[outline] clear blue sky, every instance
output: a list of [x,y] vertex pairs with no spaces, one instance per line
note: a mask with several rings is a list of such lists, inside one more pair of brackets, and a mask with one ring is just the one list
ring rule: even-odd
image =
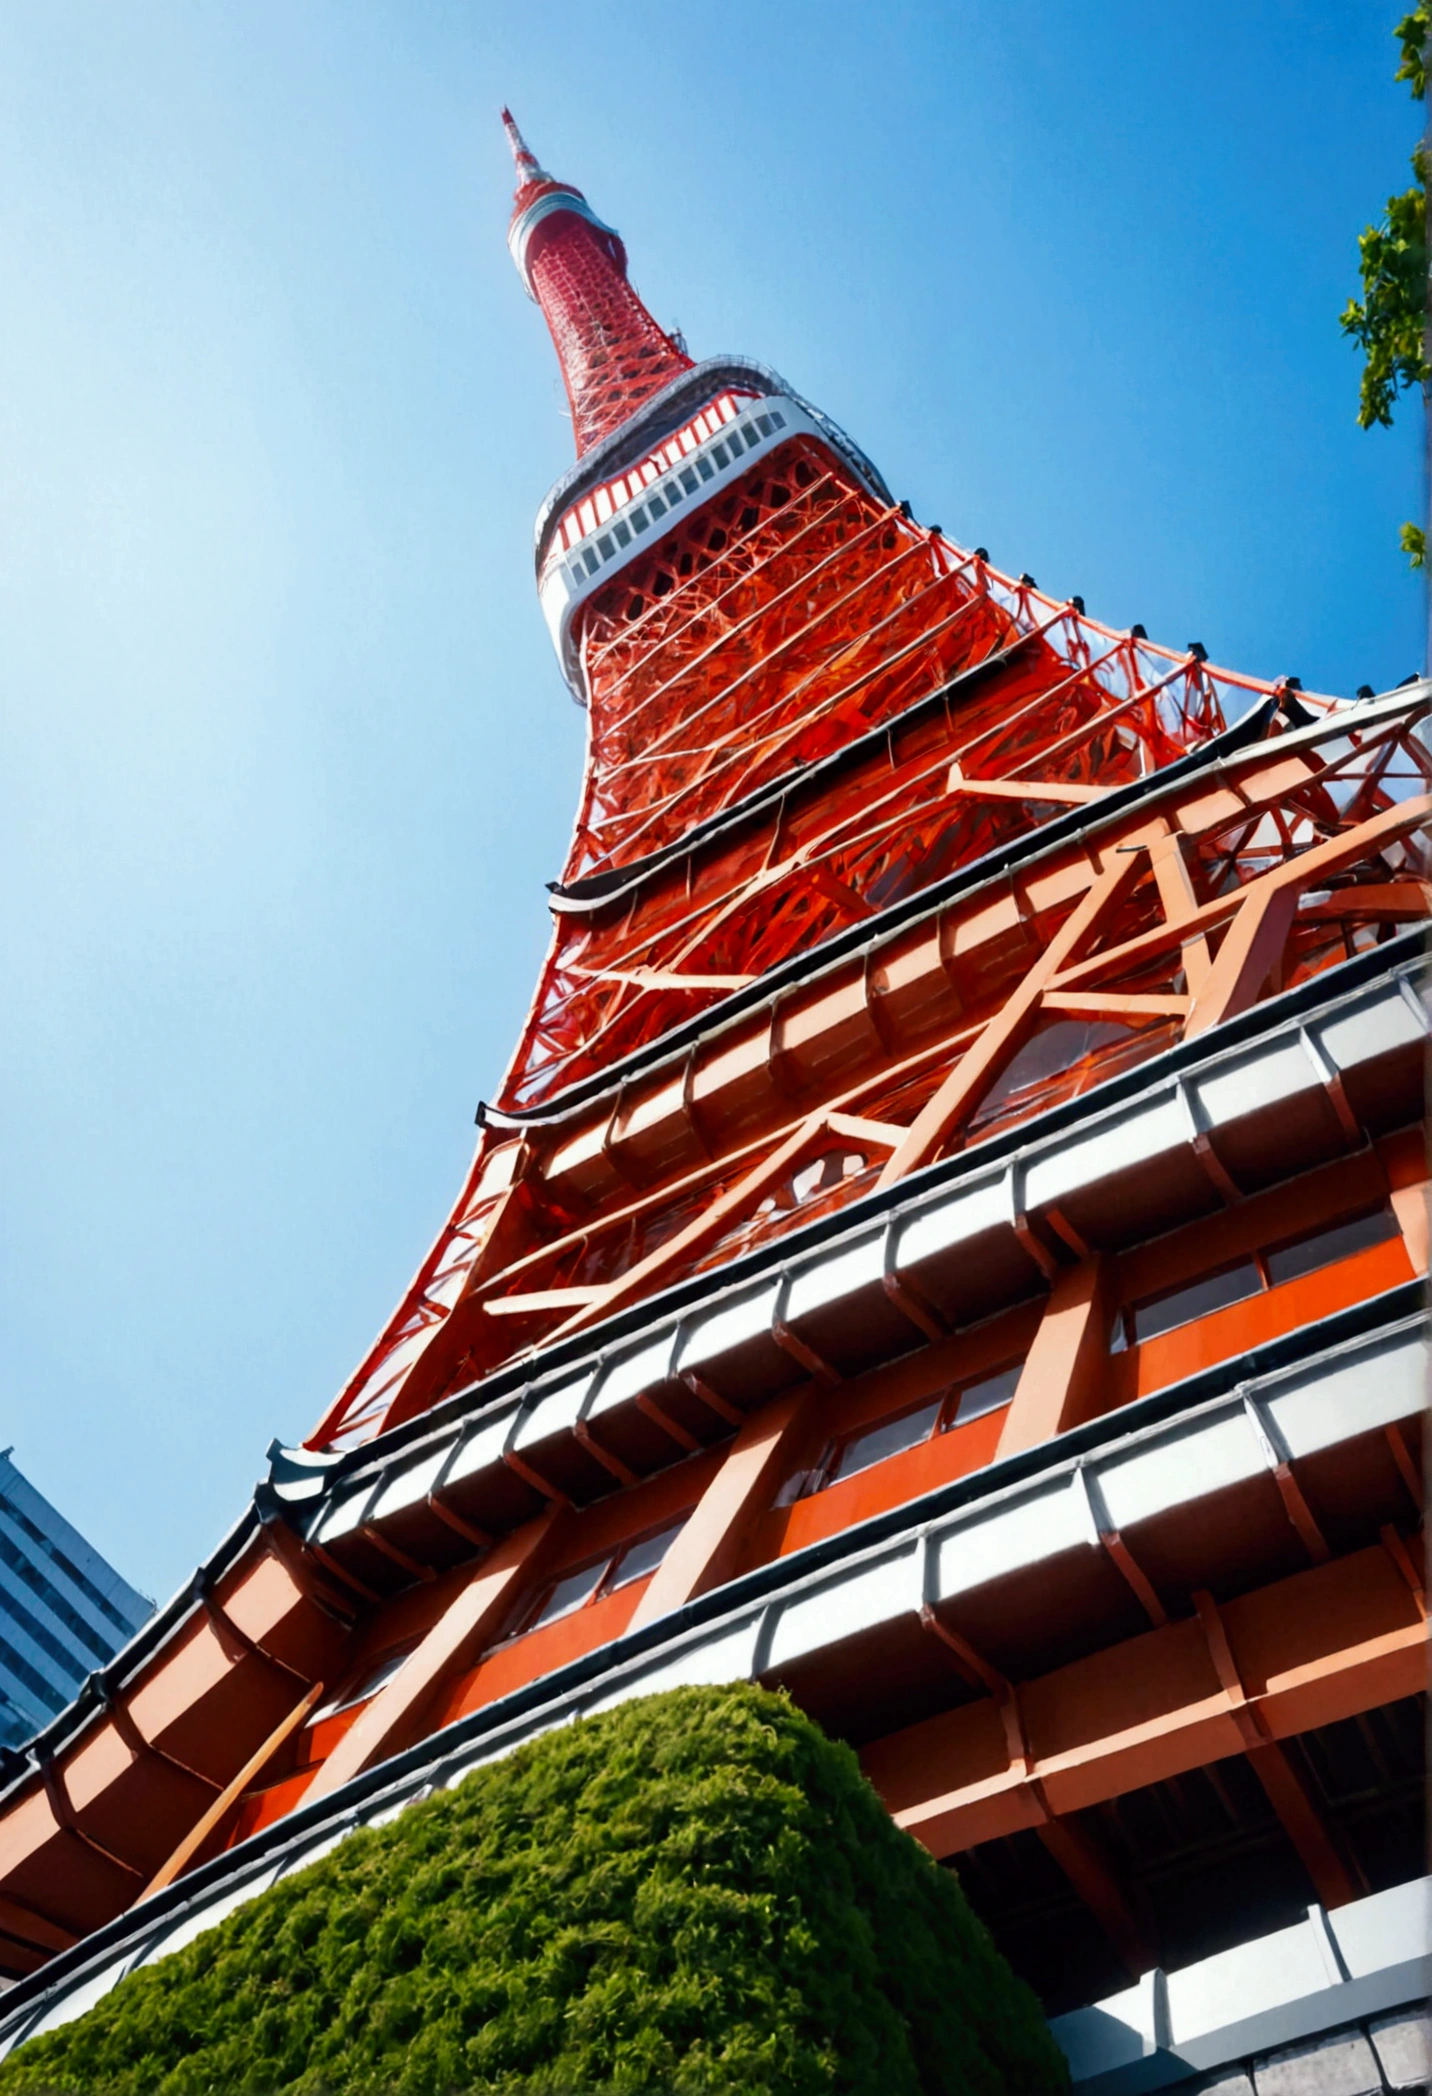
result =
[[445,1212],[532,986],[580,770],[581,718],[561,687],[531,589],[530,519],[571,450],[549,345],[502,244],[511,182],[496,110],[509,97],[538,152],[625,233],[638,287],[699,356],[737,348],[768,361],[845,424],[922,516],[1109,621],[1328,691],[1390,684],[1420,665],[1422,614],[1395,540],[1419,500],[1415,417],[1388,435],[1355,428],[1356,363],[1335,322],[1356,277],[1355,233],[1406,176],[1418,112],[1393,80],[1395,5],[1214,0],[1186,9],[1115,3],[1033,11],[992,0],[850,7],[739,0],[713,12],[631,0],[497,7],[478,0],[49,0],[0,10],[0,647],[3,651],[4,1439],[23,1467],[136,1583],[163,1597],[243,1505],[270,1438],[307,1432],[389,1311]]

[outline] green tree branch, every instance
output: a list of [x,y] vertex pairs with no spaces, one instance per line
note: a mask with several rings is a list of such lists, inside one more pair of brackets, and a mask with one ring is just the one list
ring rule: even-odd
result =
[[[1415,185],[1390,199],[1382,222],[1366,228],[1358,240],[1363,298],[1350,300],[1341,317],[1342,332],[1358,344],[1364,356],[1357,418],[1364,429],[1391,425],[1399,395],[1420,386],[1426,399],[1432,388],[1432,364],[1428,357],[1428,285],[1427,154],[1420,146],[1412,157]],[[1394,78],[1407,81],[1414,99],[1424,101],[1427,93],[1427,54],[1432,22],[1426,0],[1396,25],[1402,60]],[[1426,554],[1425,528],[1409,523],[1401,527],[1401,543],[1413,568],[1424,567]]]

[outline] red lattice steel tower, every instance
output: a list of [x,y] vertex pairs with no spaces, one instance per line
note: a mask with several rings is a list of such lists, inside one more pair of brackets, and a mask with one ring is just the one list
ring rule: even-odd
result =
[[[564,373],[580,457],[539,511],[535,550],[540,598],[569,687],[590,714],[586,771],[569,860],[553,891],[554,943],[463,1200],[396,1317],[314,1438],[320,1448],[389,1426],[557,1325],[566,1290],[591,1291],[671,1220],[649,1197],[639,1226],[573,1242],[571,1208],[549,1202],[531,1168],[517,1198],[506,1183],[515,1148],[500,1138],[661,1039],[677,1038],[772,970],[996,850],[1040,819],[1166,764],[1224,726],[1222,694],[1263,688],[1206,670],[1200,650],[1178,657],[1095,625],[1077,600],[1058,606],[913,519],[851,439],[765,367],[734,357],[696,364],[659,328],[627,281],[624,246],[576,190],[544,173],[504,111],[519,181],[508,240],[523,281],[544,312]],[[816,768],[840,757],[845,773],[813,791]],[[842,1180],[842,1195],[859,1191],[869,1160]],[[501,1321],[477,1304],[512,1295]],[[496,1275],[510,1265],[521,1284],[505,1290]],[[1130,1047],[1116,1027],[1104,1054]]]
[[[0,1968],[22,1982],[0,2012],[0,2043],[100,1991],[305,1855],[549,1724],[672,1683],[752,1678],[784,1689],[854,1746],[893,1814],[943,1860],[1053,2011],[1112,1998],[1068,2035],[1077,2084],[1163,2086],[1196,2068],[1244,2077],[1253,2054],[1404,2007],[1422,1838],[1421,1332],[1427,1248],[1422,941],[1430,907],[1428,682],[1351,703],[1239,676],[1101,624],[916,521],[846,434],[766,367],[739,357],[694,362],[635,295],[619,237],[536,162],[506,117],[519,178],[509,243],[558,349],[578,452],[537,516],[536,585],[564,678],[589,715],[586,775],[538,989],[455,1209],[391,1321],[304,1449],[279,1449],[247,1515],[188,1587],[0,1779]],[[1321,1978],[1288,2007],[1288,1960]]]

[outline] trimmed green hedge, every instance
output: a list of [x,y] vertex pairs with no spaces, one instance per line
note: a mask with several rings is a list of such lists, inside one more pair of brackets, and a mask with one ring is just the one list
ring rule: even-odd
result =
[[742,1687],[672,1691],[553,1732],[377,1830],[362,1831],[177,1954],[129,1978],[84,2017],[20,2049],[0,2069],[1,2096],[468,2096],[468,2092],[742,2092],[742,2096],[1035,2096],[1064,2087],[1066,2071],[1033,1999],[993,1948],[954,1880],[891,1823],[848,1748],[835,1744],[783,1697]]

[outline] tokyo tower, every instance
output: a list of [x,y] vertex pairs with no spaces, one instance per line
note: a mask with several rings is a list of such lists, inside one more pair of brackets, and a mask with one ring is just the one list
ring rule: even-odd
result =
[[1386,2047],[1421,1993],[1425,1643],[1421,1453],[1427,1228],[1425,928],[1432,906],[1426,679],[1350,701],[1259,681],[1099,621],[914,518],[852,439],[770,369],[738,356],[697,362],[632,289],[622,240],[577,189],[545,172],[504,112],[518,180],[507,241],[557,351],[577,452],[537,514],[536,589],[564,681],[589,718],[585,777],[537,991],[452,1212],[380,1337],[302,1448],[275,1447],[249,1509],[191,1581],[35,1740],[5,1756],[0,1808],[0,2046],[52,2027],[350,1831],[568,1717],[677,1683],[761,1680],[850,1742],[896,1821],[952,1866],[1001,1949],[1041,1995],[1080,2089],[1224,2085],[1298,2046]]

